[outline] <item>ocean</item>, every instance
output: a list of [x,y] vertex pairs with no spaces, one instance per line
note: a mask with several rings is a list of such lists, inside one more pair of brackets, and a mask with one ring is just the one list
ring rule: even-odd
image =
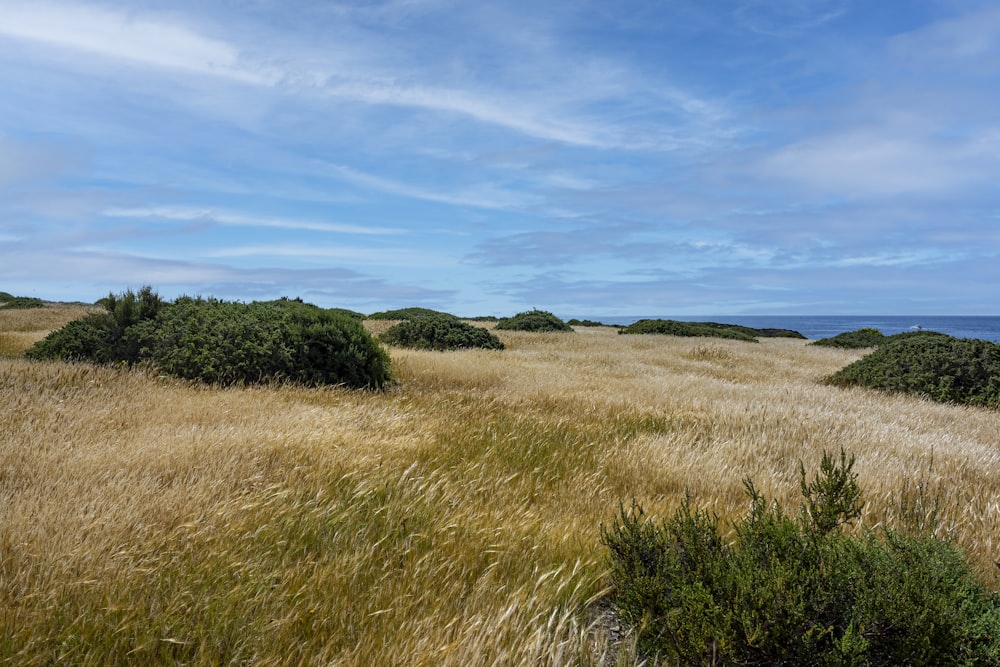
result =
[[778,328],[795,330],[812,340],[830,337],[845,332],[865,328],[875,328],[888,335],[921,329],[943,333],[960,338],[974,338],[1000,343],[1000,316],[935,316],[919,315],[865,316],[811,316],[781,315],[757,316],[750,315],[682,316],[609,316],[605,318],[590,316],[572,316],[578,319],[590,319],[609,324],[626,325],[641,319],[669,319],[681,321],[707,321],[739,325],[757,328]]

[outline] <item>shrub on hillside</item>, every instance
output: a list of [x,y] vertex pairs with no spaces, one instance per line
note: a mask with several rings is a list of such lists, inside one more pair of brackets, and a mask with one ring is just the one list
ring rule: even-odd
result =
[[936,401],[995,408],[1000,407],[1000,345],[984,340],[954,338],[944,334],[929,332],[917,332],[890,336],[870,354],[844,368],[828,379],[836,386],[859,386],[881,390],[922,395]]
[[610,326],[601,322],[588,319],[581,320],[573,318],[567,321],[567,324],[571,326],[592,327],[599,327]]
[[512,330],[534,332],[572,332],[573,328],[559,318],[549,312],[536,309],[520,313],[510,318],[501,318],[498,322],[496,328],[503,330]]
[[872,328],[863,328],[855,331],[845,332],[831,337],[818,340],[811,343],[811,345],[825,346],[848,349],[859,349],[876,347],[884,342],[887,338],[878,329]]
[[52,333],[28,351],[29,358],[79,360],[100,363],[150,363],[162,371],[182,378],[226,385],[285,379],[308,384],[341,384],[352,387],[382,388],[390,379],[388,354],[363,327],[360,321],[293,300],[247,304],[210,299],[183,297],[172,303],[163,302],[146,287],[138,294],[112,295],[100,301],[106,311],[77,320]]
[[839,463],[825,454],[820,472],[810,482],[801,468],[801,485],[806,501],[797,515],[787,515],[777,503],[767,501],[748,479],[745,484],[750,500],[749,514],[734,523],[735,540],[731,543],[720,534],[718,517],[693,508],[687,498],[669,520],[656,524],[646,518],[641,507],[622,508],[610,527],[602,529],[602,543],[608,548],[615,603],[621,618],[636,630],[641,652],[666,664],[823,665],[886,665],[997,664],[1000,659],[1000,597],[977,584],[963,556],[954,546],[927,533],[905,534],[887,529],[854,536],[837,528],[859,515],[861,502],[852,462],[842,452]]
[[442,315],[449,315],[451,314],[431,309],[416,307],[407,308],[383,311],[369,315],[367,319],[378,320],[407,320],[419,317]]
[[9,293],[4,292],[0,292],[0,308],[11,310],[39,308],[44,307],[44,303],[40,298],[31,297],[15,296]]
[[416,318],[396,324],[380,336],[381,340],[387,344],[411,348],[443,351],[467,348],[478,348],[502,350],[504,345],[493,333],[481,327],[471,325],[452,316],[434,315]]

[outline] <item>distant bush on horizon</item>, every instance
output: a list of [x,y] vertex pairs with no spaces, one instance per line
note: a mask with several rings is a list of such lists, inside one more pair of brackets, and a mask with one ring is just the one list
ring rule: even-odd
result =
[[871,353],[834,374],[826,381],[838,387],[857,386],[880,390],[920,395],[941,402],[996,408],[1000,407],[1000,344],[976,339],[961,339],[937,332],[916,332],[899,334],[888,337]]
[[98,302],[106,310],[76,320],[53,332],[26,352],[28,358],[129,364],[150,363],[162,371],[182,378],[223,385],[288,380],[308,385],[339,384],[354,388],[380,389],[391,380],[388,354],[356,318],[340,315],[297,300],[245,303],[182,296],[174,302],[164,302],[147,286],[137,294],[130,291],[118,295],[112,294]]
[[441,311],[419,307],[409,307],[407,308],[397,309],[378,312],[368,315],[367,319],[376,320],[407,320],[419,317],[442,315],[454,317],[452,314]]
[[783,337],[801,339],[806,339],[801,333],[792,330],[771,328],[759,329],[738,325],[709,322],[691,322],[661,319],[641,319],[620,330],[619,334],[650,334],[669,335],[685,337],[714,337],[752,342],[758,342],[758,337]]
[[809,344],[814,345],[832,347],[846,349],[861,349],[865,348],[876,347],[884,342],[887,338],[882,332],[874,328],[863,328],[855,331],[844,332],[835,336],[817,340]]
[[550,312],[535,309],[530,311],[522,312],[510,318],[501,318],[498,322],[496,328],[502,330],[508,330],[532,332],[573,332],[572,327]]
[[582,320],[574,318],[567,321],[567,324],[571,326],[592,327],[600,327],[611,326],[598,321],[587,319]]
[[444,351],[471,348],[478,348],[500,350],[504,349],[503,343],[491,332],[483,328],[466,323],[456,317],[447,315],[428,315],[401,322],[393,326],[379,337],[384,343],[408,348]]
[[0,292],[0,307],[11,310],[24,309],[40,308],[44,307],[44,303],[41,299],[33,297],[16,296],[6,292]]

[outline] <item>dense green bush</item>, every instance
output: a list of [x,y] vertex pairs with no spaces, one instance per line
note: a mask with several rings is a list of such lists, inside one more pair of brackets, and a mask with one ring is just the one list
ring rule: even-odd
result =
[[573,318],[567,321],[567,324],[571,326],[592,327],[599,327],[610,326],[601,322],[588,319],[581,320]]
[[640,651],[667,664],[818,665],[961,665],[1000,664],[1000,597],[977,584],[962,554],[950,543],[933,537],[929,532],[909,534],[888,530],[853,536],[837,528],[859,515],[861,504],[852,462],[842,454],[839,463],[825,455],[820,474],[808,482],[802,469],[802,488],[806,501],[797,516],[786,515],[777,503],[765,500],[748,479],[745,484],[750,500],[750,512],[734,524],[734,542],[723,539],[717,518],[685,501],[669,520],[657,524],[647,519],[638,504],[620,511],[610,527],[602,529],[602,541],[609,550],[614,601],[621,619],[636,629]]
[[512,330],[534,332],[573,332],[572,327],[550,312],[535,309],[521,313],[509,318],[501,318],[498,322],[496,328],[503,330]]
[[395,346],[444,351],[466,348],[480,348],[502,350],[504,345],[493,333],[481,327],[474,326],[448,315],[429,315],[401,322],[393,326],[379,337],[384,342]]
[[901,333],[889,337],[870,354],[851,364],[829,378],[829,382],[838,386],[859,386],[888,391],[918,394],[937,401],[996,408],[1000,406],[1000,345],[988,341],[973,339],[961,339],[934,332]]
[[619,334],[650,334],[669,335],[685,337],[714,337],[752,342],[757,342],[758,337],[781,337],[801,339],[806,339],[801,333],[792,330],[771,328],[758,329],[739,325],[710,322],[691,322],[662,319],[641,319],[620,330]]
[[660,319],[641,319],[620,330],[619,334],[654,334],[693,337],[714,337],[752,342],[758,342],[755,334],[740,327],[733,327],[706,323],[688,322]]
[[210,299],[183,297],[172,303],[164,302],[147,287],[138,294],[111,295],[99,302],[107,311],[79,319],[52,333],[28,351],[29,358],[79,360],[100,363],[150,363],[162,371],[182,378],[220,384],[247,383],[276,380],[289,380],[311,385],[342,384],[351,387],[382,388],[390,379],[388,355],[358,320],[294,300],[247,304]]
[[368,319],[377,320],[407,320],[419,317],[442,315],[449,315],[451,314],[430,309],[417,307],[409,307],[400,309],[390,310],[374,313],[368,316]]
[[872,328],[863,328],[855,331],[845,332],[832,337],[816,340],[810,345],[825,346],[848,349],[859,349],[876,347],[884,342],[887,338],[878,329]]
[[32,297],[15,296],[6,292],[0,292],[0,308],[10,309],[8,310],[23,309],[40,308],[45,305],[41,299]]

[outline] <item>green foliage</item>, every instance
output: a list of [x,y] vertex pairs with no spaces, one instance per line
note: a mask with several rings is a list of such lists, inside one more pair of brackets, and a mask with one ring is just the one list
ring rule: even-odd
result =
[[1000,407],[1000,345],[987,341],[972,339],[960,339],[934,332],[916,332],[890,336],[870,354],[851,364],[829,378],[829,382],[838,386],[859,386],[888,391],[922,395],[936,401],[995,408]]
[[359,320],[292,299],[247,304],[210,299],[183,297],[172,303],[163,302],[148,287],[135,294],[130,291],[100,300],[107,312],[87,316],[53,332],[28,351],[29,358],[79,360],[100,363],[151,363],[163,372],[183,378],[224,385],[279,380],[289,380],[309,385],[336,384],[360,388],[381,388],[391,379],[388,354],[364,328]]
[[474,326],[448,315],[429,315],[401,322],[388,329],[380,338],[384,342],[395,346],[444,351],[466,348],[480,348],[500,350],[504,348],[503,343],[491,332],[481,327]]
[[954,546],[927,533],[902,534],[891,530],[854,536],[836,529],[859,515],[860,495],[850,461],[842,451],[839,462],[825,454],[819,474],[809,483],[802,469],[802,488],[806,501],[797,517],[786,515],[777,503],[767,501],[748,479],[744,482],[751,502],[748,514],[734,524],[735,541],[729,545],[721,538],[718,517],[693,508],[686,498],[670,519],[659,524],[650,521],[635,502],[629,511],[622,507],[610,527],[602,527],[602,543],[608,548],[615,602],[622,620],[635,628],[641,652],[669,664],[822,665],[957,665],[996,664],[1000,654],[1000,597],[977,584],[961,553]]
[[752,342],[758,342],[754,330],[742,327],[710,323],[688,322],[660,319],[641,319],[619,331],[620,334],[653,334],[692,337],[714,337]]
[[601,322],[588,319],[581,320],[573,318],[567,321],[570,326],[593,327],[598,327],[609,326]]
[[368,316],[368,319],[377,320],[407,320],[419,317],[439,315],[449,315],[451,314],[430,309],[417,307],[406,308],[384,311],[374,313]]
[[0,292],[0,308],[4,308],[10,310],[39,308],[44,307],[44,303],[40,298],[31,297],[15,296],[6,292]]
[[824,346],[848,349],[859,349],[877,347],[888,338],[877,329],[873,328],[863,328],[855,331],[845,332],[832,337],[822,339],[812,342],[811,345]]
[[573,328],[551,313],[535,309],[530,311],[523,312],[509,318],[501,318],[495,328],[503,330],[512,330],[534,332],[572,332]]
[[111,352],[118,342],[113,338],[114,324],[113,318],[107,313],[95,313],[70,322],[61,328],[52,332],[44,340],[39,341],[26,352],[27,359],[46,360],[59,359],[67,361],[82,361],[96,363],[108,363],[116,360]]
[[619,334],[655,334],[688,337],[714,337],[755,342],[761,337],[776,337],[806,339],[801,333],[792,330],[771,328],[758,329],[739,325],[710,322],[690,322],[662,319],[641,319],[620,330]]

